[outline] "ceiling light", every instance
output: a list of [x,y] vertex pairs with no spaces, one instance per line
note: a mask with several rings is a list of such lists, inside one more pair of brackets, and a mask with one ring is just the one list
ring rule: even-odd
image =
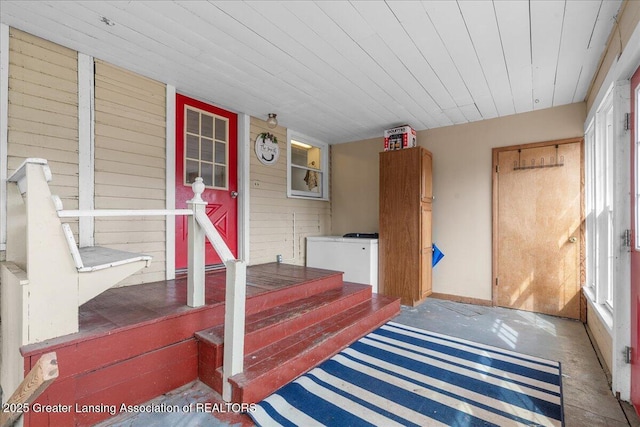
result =
[[277,117],[276,119],[277,114],[273,113],[269,113],[268,116],[268,118],[266,122],[268,127],[272,129],[276,127],[278,124]]
[[301,147],[301,148],[310,149],[312,148],[312,146],[308,144],[293,140],[291,140],[291,144],[294,145]]

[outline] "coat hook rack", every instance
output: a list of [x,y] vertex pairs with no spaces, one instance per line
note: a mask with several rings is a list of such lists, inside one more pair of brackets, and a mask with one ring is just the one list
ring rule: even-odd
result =
[[540,160],[539,164],[536,164],[536,159],[531,159],[528,165],[525,159],[525,161],[522,160],[521,155],[522,149],[518,149],[518,160],[514,161],[514,165],[513,170],[518,170],[533,169],[555,167],[559,167],[564,166],[564,156],[558,154],[558,150],[559,146],[555,145],[556,152],[555,156],[549,156],[549,162],[545,164],[545,159],[543,156]]

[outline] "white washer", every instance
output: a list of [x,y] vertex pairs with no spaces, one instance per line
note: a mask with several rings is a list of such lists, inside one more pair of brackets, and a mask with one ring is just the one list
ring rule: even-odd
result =
[[325,236],[323,237],[307,237],[307,249],[306,262],[307,266],[344,272],[344,281],[372,285],[372,292],[378,293],[378,239],[364,238],[347,238],[339,236]]

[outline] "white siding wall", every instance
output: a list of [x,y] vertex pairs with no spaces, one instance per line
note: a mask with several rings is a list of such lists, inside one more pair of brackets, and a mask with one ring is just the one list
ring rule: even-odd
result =
[[[95,66],[95,209],[161,209],[165,207],[166,139],[166,89],[165,85],[96,59]],[[50,161],[54,178],[51,184],[53,193],[61,196],[65,209],[78,209],[78,105],[77,52],[11,28],[10,55],[8,164],[10,173],[27,157],[44,157]],[[287,198],[286,129],[281,127],[271,131],[262,120],[251,118],[250,145],[250,216],[249,233],[251,264],[273,262],[280,253],[286,263],[305,265],[305,237],[330,234],[331,224],[331,202]],[[95,244],[152,255],[154,259],[151,266],[121,283],[127,285],[163,280],[165,276],[165,220],[159,217],[139,218],[97,218],[95,222]],[[275,133],[280,143],[281,157],[275,166],[266,166],[257,161],[253,148],[256,136],[265,130]],[[77,223],[74,228],[77,238]]]
[[[77,52],[12,28],[10,32],[9,71],[8,148],[8,174],[12,173],[27,157],[38,157],[48,159],[54,178],[50,184],[52,193],[60,196],[66,209],[78,209],[78,137]],[[77,222],[73,227],[77,233]]]
[[[95,61],[95,209],[165,209],[165,162],[166,92],[165,85],[103,62]],[[165,217],[137,217],[133,218],[97,218],[95,224],[95,244],[129,251],[146,253],[153,256],[152,265],[121,283],[125,285],[164,280],[165,276]]]
[[[305,247],[306,237],[311,236],[327,235],[330,231],[331,214],[330,209],[330,202],[313,200],[287,198],[286,129],[282,127],[268,129],[265,122],[251,117],[250,146],[250,219],[250,262],[255,265],[275,261],[278,254],[282,255],[285,263],[305,265]],[[268,166],[261,164],[255,154],[254,145],[257,135],[269,131],[277,137],[280,149],[280,156],[276,165]]]

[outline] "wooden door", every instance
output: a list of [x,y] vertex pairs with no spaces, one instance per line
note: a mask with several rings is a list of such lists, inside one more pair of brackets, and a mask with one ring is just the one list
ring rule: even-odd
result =
[[580,315],[580,277],[582,206],[582,140],[576,139],[508,148],[494,149],[494,213],[494,303],[500,306],[578,319]]
[[[237,115],[205,103],[177,94],[176,102],[176,208],[186,208],[186,202],[193,197],[191,186],[197,176],[203,177],[206,188],[201,197],[208,202],[206,210],[208,216],[233,254],[237,256]],[[187,243],[188,239],[187,216],[176,217],[176,269],[183,269],[187,267]],[[205,263],[210,266],[221,264],[221,260],[207,240]]]
[[[638,238],[638,228],[639,204],[640,200],[636,196],[631,198],[631,229],[632,242],[631,247],[631,344],[632,351],[631,366],[631,400],[637,413],[640,414],[640,296],[640,242]],[[638,68],[631,79],[631,121],[632,125],[631,138],[631,168],[634,172],[631,176],[631,195],[637,195],[640,182],[640,166],[636,160],[640,146],[640,133],[638,127],[638,113],[638,97],[640,89],[640,68]]]
[[422,289],[420,264],[422,260],[421,247],[422,234],[420,229],[421,213],[421,147],[382,152],[379,157],[380,162],[379,245],[379,285],[381,294],[400,298],[403,305],[415,305],[421,298]]

